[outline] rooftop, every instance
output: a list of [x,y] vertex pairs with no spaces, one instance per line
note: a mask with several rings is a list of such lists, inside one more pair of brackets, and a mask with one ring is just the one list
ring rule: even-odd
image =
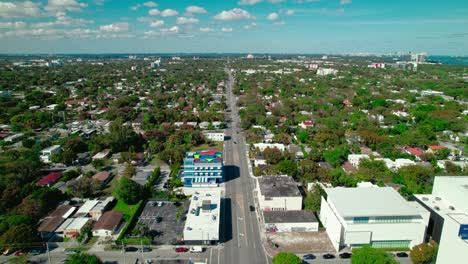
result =
[[219,188],[214,188],[211,190],[202,190],[198,191],[193,194],[187,216],[186,222],[184,228],[184,240],[201,240],[197,238],[203,237],[203,240],[219,240],[220,216],[221,196],[221,192]]
[[351,188],[338,187],[334,188],[324,188],[328,196],[327,200],[332,202],[336,208],[337,212],[343,217],[366,216],[410,216],[419,215],[419,214],[415,207],[410,205],[397,191],[390,187],[373,187]]
[[71,209],[75,208],[69,205],[62,205],[57,207],[54,211],[41,222],[38,228],[39,233],[40,232],[54,232],[65,220],[67,216],[68,218],[68,213]]
[[60,178],[62,174],[59,172],[52,172],[45,176],[37,182],[38,187],[39,186],[43,186],[47,185],[56,181]]
[[194,164],[195,163],[213,163],[222,162],[222,152],[214,150],[207,150],[209,151],[193,152],[187,152],[186,157],[186,159],[193,159]]
[[107,171],[103,171],[96,173],[92,178],[101,182],[103,182],[107,180],[111,173]]
[[290,211],[265,211],[263,212],[265,223],[298,223],[313,222],[317,222],[317,218],[315,217],[314,213],[310,211],[298,210],[294,210]]
[[90,218],[80,217],[76,218],[70,218],[74,220],[63,230],[78,230],[83,228],[90,220]]
[[123,214],[119,211],[111,210],[112,211],[105,212],[102,216],[96,223],[93,228],[93,230],[103,229],[108,230],[114,230],[117,225],[119,225],[119,224],[122,219]]
[[100,202],[97,200],[87,200],[79,209],[76,213],[79,214],[85,214],[85,215],[89,213],[93,207],[94,207]]
[[288,176],[264,176],[259,178],[258,178],[261,194],[266,197],[294,197],[301,196],[300,192],[297,186],[297,184],[292,177]]

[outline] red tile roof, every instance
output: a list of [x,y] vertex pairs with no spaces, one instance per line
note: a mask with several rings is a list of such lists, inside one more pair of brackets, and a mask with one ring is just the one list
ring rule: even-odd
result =
[[61,173],[59,172],[52,172],[50,173],[42,178],[42,179],[37,182],[38,187],[39,186],[43,186],[47,185],[56,181],[61,177]]
[[407,151],[412,154],[416,156],[420,156],[424,153],[422,151],[415,148],[406,148],[406,152]]
[[97,173],[92,177],[92,178],[101,182],[105,182],[109,177],[110,176],[110,172],[106,171],[102,171]]
[[441,150],[444,148],[441,146],[437,145],[436,145],[429,146],[429,149],[434,150]]

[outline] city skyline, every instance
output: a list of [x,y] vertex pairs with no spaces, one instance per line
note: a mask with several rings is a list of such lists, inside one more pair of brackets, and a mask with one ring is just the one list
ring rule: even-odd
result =
[[418,1],[401,1],[385,2],[349,0],[232,0],[215,3],[208,1],[124,1],[99,0],[88,1],[66,0],[50,0],[46,1],[0,1],[0,53],[210,53],[371,53],[416,52],[425,51],[431,54],[444,55],[468,55],[468,35],[466,31],[468,3],[456,0],[444,1],[425,1],[423,5]]

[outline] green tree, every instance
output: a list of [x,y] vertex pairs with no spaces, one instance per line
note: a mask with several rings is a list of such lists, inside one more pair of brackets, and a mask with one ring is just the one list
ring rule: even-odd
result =
[[412,260],[414,264],[432,264],[436,262],[437,255],[438,249],[438,244],[433,240],[432,240],[428,243],[423,243],[418,245],[414,247],[413,248],[410,253],[411,260]]
[[9,230],[0,236],[0,243],[1,247],[7,247],[9,246],[13,248],[19,248],[21,249],[27,247],[29,242],[30,243],[38,241],[38,236],[32,225],[25,224],[21,224],[16,226],[12,226]]
[[102,262],[98,257],[94,255],[90,255],[82,253],[78,253],[80,254],[74,254],[70,256],[69,260],[68,260],[64,263],[69,264],[80,264],[84,263],[89,264],[101,264]]
[[304,200],[304,209],[316,212],[320,211],[321,203],[321,197],[326,195],[325,191],[324,191],[320,185],[316,184],[315,184],[312,189],[312,190],[308,192]]
[[272,263],[275,264],[302,264],[302,260],[299,257],[292,253],[284,252],[280,252],[272,259]]
[[120,181],[119,182],[116,192],[117,197],[118,197],[128,204],[136,204],[142,197],[142,189],[140,185],[132,180],[125,177],[122,177]]
[[278,171],[279,171],[284,174],[294,177],[296,177],[298,172],[298,168],[296,162],[295,162],[291,160],[283,160],[279,162],[276,167]]
[[358,249],[354,249],[353,252],[351,259],[351,263],[354,264],[397,264],[398,262],[389,254],[385,251],[381,249],[373,248],[369,246],[365,246],[363,247]]

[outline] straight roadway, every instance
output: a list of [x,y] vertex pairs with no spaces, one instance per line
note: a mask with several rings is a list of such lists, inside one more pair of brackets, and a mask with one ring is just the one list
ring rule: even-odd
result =
[[224,224],[221,231],[225,236],[224,247],[220,247],[217,253],[221,255],[221,263],[226,264],[270,263],[271,261],[267,256],[263,247],[256,210],[252,211],[251,206],[255,207],[254,198],[255,181],[250,176],[248,162],[246,154],[248,149],[242,132],[240,128],[240,119],[236,99],[232,91],[234,83],[234,78],[230,70],[226,68],[224,69],[228,74],[228,79],[226,85],[226,99],[229,111],[226,114],[227,126],[225,130],[224,161],[226,175],[224,184],[225,190],[224,209],[225,215]]

